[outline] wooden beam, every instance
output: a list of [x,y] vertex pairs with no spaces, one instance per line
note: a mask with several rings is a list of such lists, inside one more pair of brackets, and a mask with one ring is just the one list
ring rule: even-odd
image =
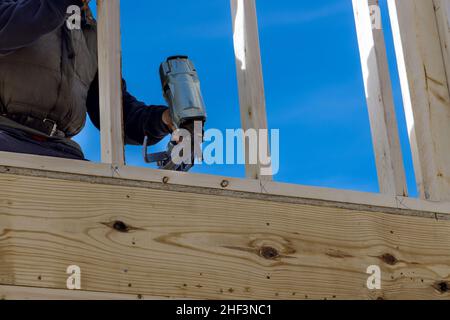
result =
[[[239,197],[160,190],[144,187],[133,187],[8,174],[1,174],[0,181],[0,285],[65,289],[67,277],[66,270],[69,265],[78,265],[81,269],[81,289],[88,291],[175,298],[219,299],[378,299],[449,299],[450,293],[446,289],[450,281],[450,219],[449,215],[423,217],[413,216],[406,210],[396,213],[373,212],[370,206],[362,206],[358,209],[336,208],[332,203],[317,205],[287,203],[269,200],[245,199]],[[367,268],[375,264],[381,268],[382,290],[369,290],[366,285],[368,277]]]
[[[267,122],[266,107],[259,38],[257,17],[255,0],[231,0],[231,5],[233,28],[233,35],[236,61],[241,117],[242,127],[244,130],[253,129],[267,129]],[[258,164],[249,164],[249,155],[250,149],[247,142],[245,145],[246,163],[246,177],[254,179],[271,180],[271,175],[262,175],[262,165],[258,158]]]
[[418,189],[422,198],[433,200],[450,200],[450,100],[445,69],[434,8],[432,1],[414,0],[388,0],[390,14],[403,97],[403,101],[408,127]]
[[[447,84],[450,84],[450,0],[433,0],[438,24],[440,40],[441,40],[441,46],[443,54],[444,61],[447,78]],[[449,89],[450,91],[450,85]]]
[[405,209],[431,215],[450,213],[450,202],[438,202],[406,197],[394,196],[382,194],[361,192],[274,182],[268,181],[261,183],[257,180],[242,179],[202,174],[184,173],[130,166],[124,166],[112,167],[106,164],[50,157],[0,152],[0,173],[14,173],[26,175],[91,182],[103,184],[117,184],[131,186],[150,187],[165,190],[211,194],[228,195],[250,199],[257,199],[296,203],[321,203],[325,201],[333,203],[338,207],[354,208],[364,204],[376,211],[390,212]]
[[[381,193],[393,195],[408,196],[407,188],[401,148],[395,111],[385,43],[381,21],[376,21],[377,26],[372,25],[373,17],[377,12],[371,11],[375,8],[379,9],[378,0],[353,0],[353,5],[364,80],[368,110],[371,126],[373,143],[379,183]],[[374,17],[378,20],[382,17]]]
[[10,286],[0,285],[0,300],[166,300],[169,298],[161,297],[149,296],[130,294],[120,294],[104,292],[98,292],[79,290],[55,289],[34,287]]
[[98,49],[99,71],[100,114],[101,130],[101,158],[103,163],[115,165],[124,165],[124,142],[122,96],[121,54],[120,15],[120,0],[98,0]]

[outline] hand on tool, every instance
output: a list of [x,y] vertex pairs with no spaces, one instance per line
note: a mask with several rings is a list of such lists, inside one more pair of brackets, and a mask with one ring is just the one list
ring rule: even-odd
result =
[[[200,83],[197,72],[193,64],[187,56],[172,56],[160,65],[160,75],[163,92],[164,97],[168,104],[168,110],[163,113],[162,120],[172,132],[172,136],[166,151],[152,154],[148,154],[148,138],[146,137],[144,141],[143,152],[145,161],[148,163],[156,162],[160,169],[179,171],[187,171],[193,167],[196,159],[200,159],[201,155],[201,143],[203,140],[203,126],[207,117],[204,103],[200,88]],[[185,150],[183,137],[190,138],[186,143],[190,145],[190,150]],[[182,151],[175,147],[183,142]],[[201,132],[195,132],[199,121]],[[174,150],[179,153],[172,158]],[[201,135],[200,139],[194,135]],[[183,134],[187,131],[189,135]],[[190,156],[184,152],[192,154]]]
[[167,125],[171,131],[172,132],[176,130],[176,128],[171,117],[170,112],[171,111],[167,110],[163,112],[162,119],[165,125]]
[[167,110],[163,113],[162,118],[162,120],[165,125],[169,128],[172,134],[171,141],[178,143],[180,142],[180,138],[178,134],[177,133],[177,129],[173,122],[171,115],[169,110]]

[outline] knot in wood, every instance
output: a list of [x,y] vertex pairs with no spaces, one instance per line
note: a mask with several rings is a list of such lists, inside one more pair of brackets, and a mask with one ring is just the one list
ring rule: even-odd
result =
[[436,283],[434,287],[441,293],[445,293],[449,292],[450,288],[448,283],[444,281],[439,281],[441,282]]
[[380,257],[382,261],[389,265],[395,265],[398,261],[396,257],[391,254],[387,253],[385,254],[384,254]]
[[265,246],[260,249],[260,256],[264,257],[266,259],[272,260],[277,258],[278,256],[279,258],[279,251],[272,247]]
[[120,221],[115,221],[113,225],[113,229],[120,232],[124,232],[124,233],[129,231],[129,228],[124,222]]

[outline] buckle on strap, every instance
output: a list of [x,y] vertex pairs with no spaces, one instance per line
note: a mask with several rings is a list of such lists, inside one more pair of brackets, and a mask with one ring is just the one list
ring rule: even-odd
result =
[[54,120],[47,118],[41,119],[43,118],[37,118],[29,115],[11,114],[2,114],[2,116],[11,120],[21,125],[38,131],[50,137],[66,137],[65,133],[59,129],[57,124]]
[[50,123],[52,125],[51,130],[49,134],[50,137],[56,136],[55,135],[57,131],[57,123],[53,120],[46,118],[43,120],[42,120],[44,124]]

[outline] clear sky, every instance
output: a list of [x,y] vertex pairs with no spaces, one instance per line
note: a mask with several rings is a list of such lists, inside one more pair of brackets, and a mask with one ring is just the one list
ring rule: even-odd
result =
[[[257,0],[258,13],[269,128],[280,129],[280,172],[273,179],[282,182],[374,192],[378,192],[378,186],[354,22],[351,0]],[[148,104],[164,104],[158,74],[159,65],[168,55],[187,54],[194,60],[201,79],[202,89],[208,112],[207,128],[230,129],[240,127],[240,121],[229,0],[161,1],[137,0],[122,0],[123,73],[131,93]],[[415,194],[414,178],[391,36],[387,34],[386,38],[392,74],[397,113],[410,191]],[[99,132],[89,123],[84,130],[76,139],[82,146],[88,159],[99,162]],[[194,168],[194,172],[240,177],[245,175],[243,166],[231,165],[209,166],[204,165]],[[126,158],[128,164],[143,166],[141,147],[127,147]],[[385,0],[381,0],[385,30],[390,31]],[[163,150],[167,144],[162,143],[153,150]]]

